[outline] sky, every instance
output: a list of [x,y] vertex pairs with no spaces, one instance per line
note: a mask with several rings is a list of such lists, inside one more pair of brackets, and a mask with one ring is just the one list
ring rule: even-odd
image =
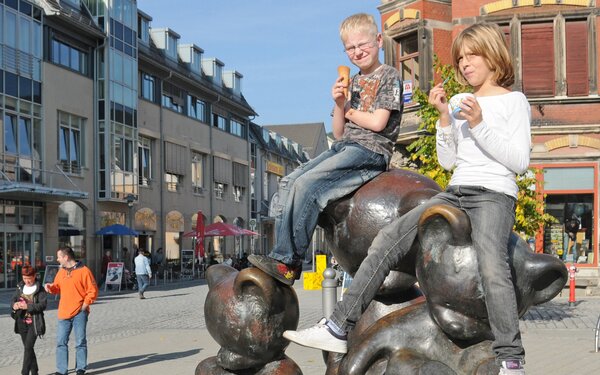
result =
[[372,14],[380,27],[380,16],[377,7],[382,0],[150,0],[137,0],[138,8],[152,17],[151,28],[169,28],[181,36],[178,43],[195,44],[204,50],[203,57],[216,58],[225,64],[224,70],[234,70],[242,74],[242,93],[247,101],[258,115],[252,121],[259,125],[290,124],[324,122],[327,132],[331,131],[331,113],[334,103],[330,92],[336,78],[338,65],[351,65],[351,75],[359,71],[348,61],[339,36],[339,25],[347,16],[361,12]]

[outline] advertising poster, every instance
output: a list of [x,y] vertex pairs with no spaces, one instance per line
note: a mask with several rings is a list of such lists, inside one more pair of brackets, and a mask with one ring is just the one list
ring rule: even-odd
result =
[[53,283],[54,279],[60,268],[60,265],[47,265],[45,269],[44,276],[44,278],[41,285],[45,285],[47,283]]
[[105,284],[105,291],[106,289],[106,285],[118,285],[120,290],[120,288],[123,274],[124,264],[123,262],[109,262],[107,268]]

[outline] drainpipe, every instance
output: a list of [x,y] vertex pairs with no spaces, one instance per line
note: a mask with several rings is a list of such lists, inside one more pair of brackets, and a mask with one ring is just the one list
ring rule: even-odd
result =
[[171,78],[173,72],[169,69],[169,74],[165,78],[161,79],[160,85],[159,102],[159,114],[160,148],[159,175],[160,199],[160,212],[161,218],[159,227],[161,239],[161,246],[166,255],[165,224],[166,216],[164,212],[165,207],[164,202],[164,179],[165,169],[164,154],[165,150],[164,141],[164,119],[162,101],[162,97],[164,82]]

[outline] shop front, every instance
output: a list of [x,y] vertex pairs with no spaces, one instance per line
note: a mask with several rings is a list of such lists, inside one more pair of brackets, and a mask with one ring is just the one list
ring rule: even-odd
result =
[[545,164],[532,166],[543,170],[539,177],[538,189],[543,193],[546,212],[555,217],[557,221],[543,228],[542,234],[537,237],[536,250],[558,257],[566,263],[575,263],[577,267],[581,267],[593,269],[598,267],[598,236],[597,231],[598,195],[598,163],[574,163],[572,164]]

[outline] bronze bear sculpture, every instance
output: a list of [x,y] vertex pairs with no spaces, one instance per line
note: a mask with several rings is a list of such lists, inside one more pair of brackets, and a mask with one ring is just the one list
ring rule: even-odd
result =
[[[345,355],[330,354],[327,358],[327,375],[345,374],[360,375],[395,374],[418,375],[479,375],[497,373],[491,350],[491,336],[477,268],[476,254],[470,244],[470,224],[464,212],[445,206],[434,206],[424,213],[419,224],[419,235],[402,264],[386,278],[378,296],[371,303],[349,336],[349,352]],[[217,356],[208,358],[197,366],[196,375],[252,374],[257,375],[298,375],[302,373],[296,364],[283,354],[288,342],[282,338],[283,331],[296,329],[298,322],[298,302],[294,289],[278,283],[257,269],[246,269],[239,272],[228,266],[216,265],[209,268],[207,275],[210,290],[205,305],[205,320],[210,333],[222,347]],[[323,227],[332,253],[347,273],[354,274],[367,254],[370,243],[381,228],[440,191],[439,186],[424,176],[406,170],[392,170],[382,174],[350,195],[328,205],[319,217],[319,225]],[[556,258],[542,254],[533,254],[521,238],[514,234],[508,247],[520,314],[524,314],[530,306],[547,301],[559,293],[568,278],[564,264]]]
[[[487,314],[477,267],[476,254],[471,245],[469,219],[463,212],[451,206],[433,206],[422,215],[419,225],[419,235],[405,261],[386,280],[378,296],[371,304],[349,336],[349,351],[345,356],[329,354],[327,375],[340,374],[364,375],[389,374],[423,375],[428,374],[496,374],[498,370],[494,363],[491,347],[492,336],[487,321]],[[433,181],[413,172],[401,170],[390,170],[358,189],[354,194],[327,206],[320,218],[320,225],[324,227],[329,245],[338,262],[352,275],[367,254],[368,246],[380,228],[438,192],[439,188]],[[550,300],[562,290],[568,277],[564,264],[555,257],[532,253],[525,241],[513,233],[509,247],[511,266],[520,315],[524,314],[530,306]],[[426,298],[418,297],[414,285],[415,278]]]
[[298,300],[294,289],[279,283],[258,269],[250,268],[239,271],[229,266],[220,264],[211,266],[207,269],[207,281],[209,289],[204,308],[206,326],[210,334],[221,347],[216,357],[210,357],[200,362],[195,371],[195,375],[216,375],[239,374],[266,375],[302,375],[301,370],[294,361],[285,356],[284,351],[290,343],[281,336],[285,330],[297,328],[299,316]]

